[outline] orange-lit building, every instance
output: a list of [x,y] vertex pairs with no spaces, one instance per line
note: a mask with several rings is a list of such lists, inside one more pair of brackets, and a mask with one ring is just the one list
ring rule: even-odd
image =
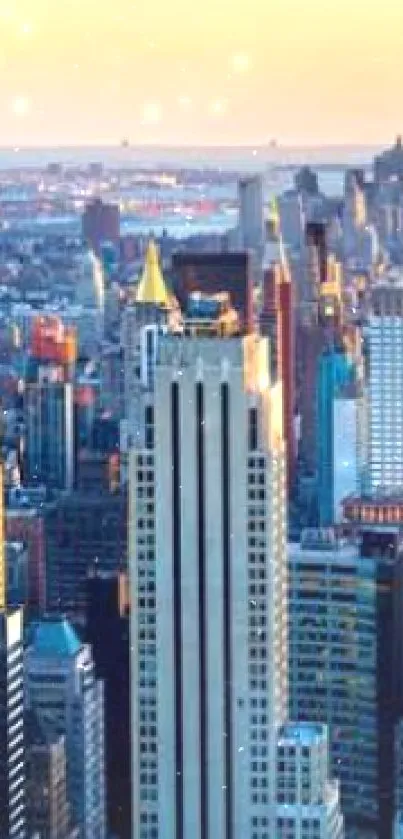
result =
[[343,503],[343,514],[345,519],[353,524],[361,527],[364,525],[383,525],[388,524],[399,525],[403,525],[403,495],[397,495],[386,497],[368,497],[350,496],[345,499]]
[[288,486],[292,486],[294,479],[296,459],[296,444],[294,426],[295,388],[295,334],[294,311],[294,291],[287,267],[278,264],[274,264],[265,270],[264,275],[262,310],[260,321],[262,334],[269,336],[271,340],[270,349],[270,356],[272,360],[272,374],[274,378],[279,378],[283,384],[283,422],[284,434],[287,447],[287,464]]
[[60,364],[67,367],[74,365],[77,355],[77,341],[75,328],[71,326],[66,326],[60,318],[56,316],[39,316],[34,319],[32,331],[31,348],[32,355],[35,360]]

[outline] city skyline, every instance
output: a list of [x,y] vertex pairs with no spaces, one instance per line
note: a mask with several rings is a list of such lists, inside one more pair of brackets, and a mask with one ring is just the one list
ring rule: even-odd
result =
[[[156,0],[152,3],[117,0],[113,5],[89,0],[54,6],[47,0],[23,0],[18,4],[0,0],[0,101],[4,115],[1,145],[116,144],[126,137],[134,144],[217,145],[268,144],[274,137],[283,145],[372,144],[385,142],[396,133],[396,105],[400,91],[400,75],[396,71],[403,20],[403,9],[397,0],[387,0],[382,5],[366,4],[360,0],[351,9],[345,0],[337,3],[306,0],[303,18],[298,0],[276,0],[270,4],[255,0],[235,12],[228,0],[208,1],[201,7],[188,7],[184,0],[174,0],[167,6]],[[377,102],[382,101],[382,130],[377,115]]]

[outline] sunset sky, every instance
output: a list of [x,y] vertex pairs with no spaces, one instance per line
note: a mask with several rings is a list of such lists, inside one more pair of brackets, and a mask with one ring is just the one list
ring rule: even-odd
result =
[[125,136],[134,144],[159,142],[163,144],[261,144],[275,137],[281,143],[293,145],[388,142],[403,128],[403,0],[205,0],[26,0],[0,0],[0,95],[1,117],[0,146],[117,143]]

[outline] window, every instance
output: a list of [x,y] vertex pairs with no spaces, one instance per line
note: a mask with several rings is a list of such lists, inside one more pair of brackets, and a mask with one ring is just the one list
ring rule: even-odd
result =
[[249,447],[250,451],[255,451],[258,447],[258,416],[256,407],[249,410]]

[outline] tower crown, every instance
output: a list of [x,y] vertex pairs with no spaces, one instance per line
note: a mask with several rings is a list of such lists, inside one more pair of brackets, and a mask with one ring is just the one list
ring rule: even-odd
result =
[[137,290],[136,301],[139,303],[146,303],[164,306],[169,306],[169,293],[165,283],[159,263],[158,252],[154,241],[150,240],[147,249],[143,271]]

